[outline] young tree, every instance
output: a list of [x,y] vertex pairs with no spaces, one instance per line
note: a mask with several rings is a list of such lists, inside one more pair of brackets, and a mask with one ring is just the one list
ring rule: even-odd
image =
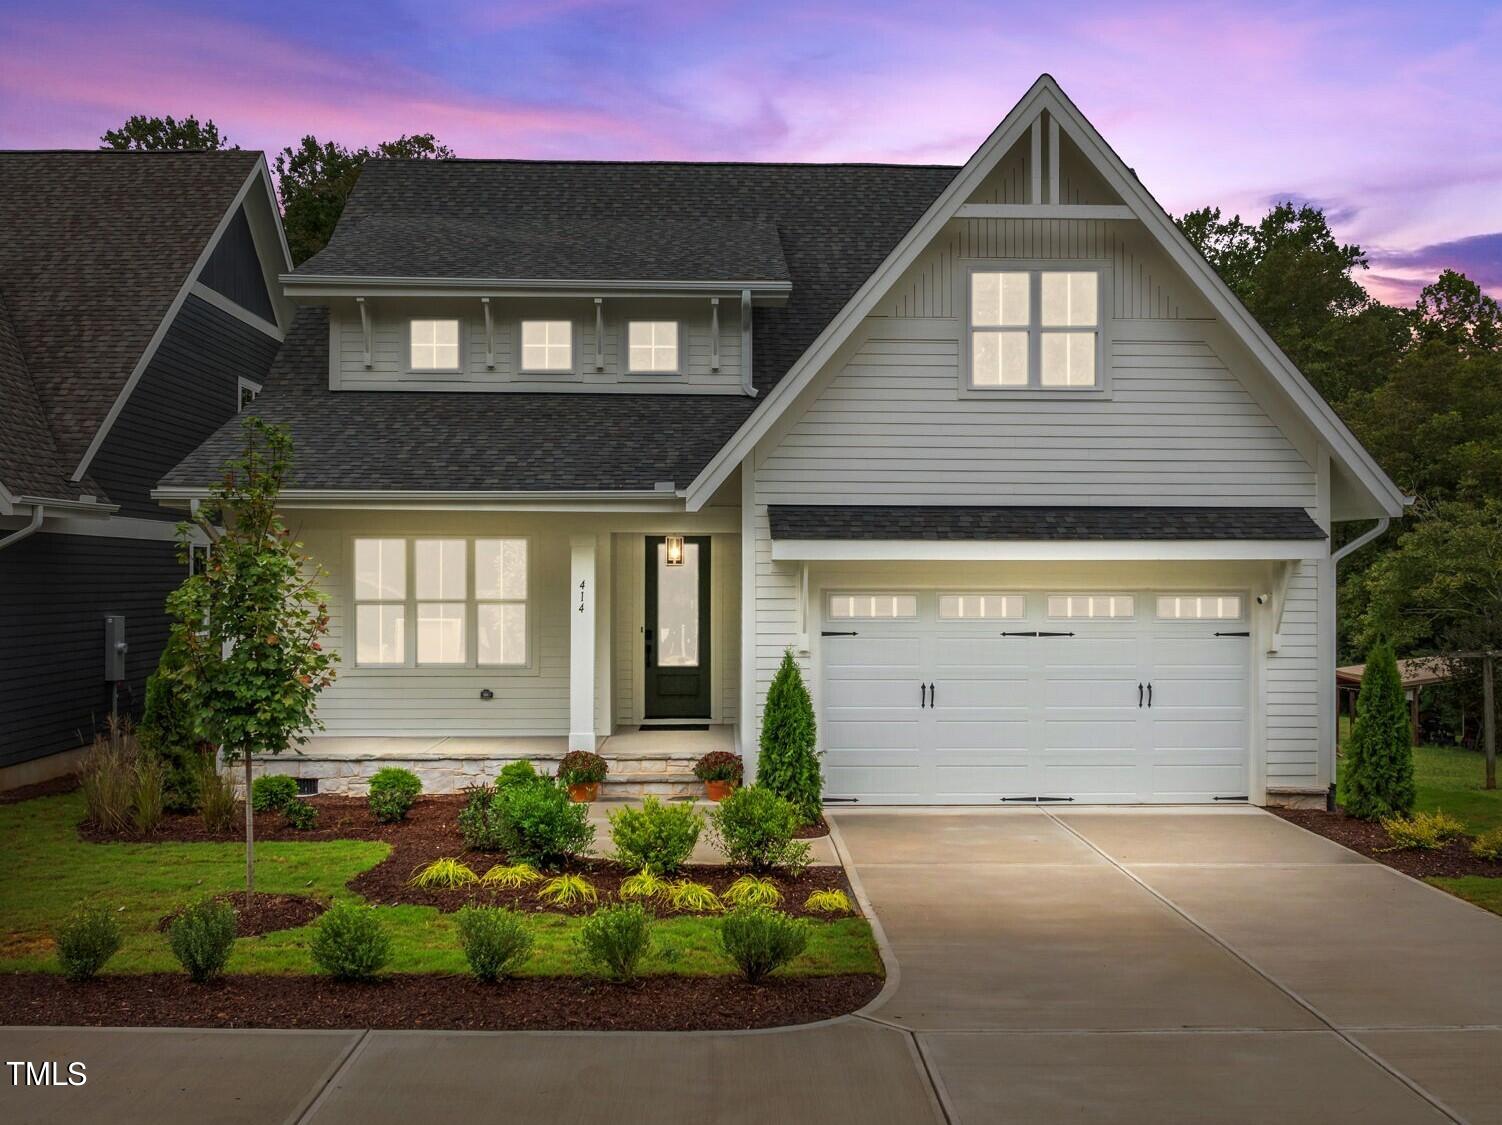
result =
[[822,779],[816,747],[816,722],[811,699],[791,650],[785,650],[783,659],[769,689],[764,709],[756,782],[792,802],[806,822],[813,822],[819,816],[822,796]]
[[342,213],[365,162],[371,159],[448,159],[455,155],[448,147],[437,142],[432,134],[403,135],[395,140],[378,144],[374,150],[366,147],[351,150],[335,142],[320,143],[313,135],[304,136],[296,148],[285,147],[274,162],[283,212],[284,225],[294,262],[299,264],[325,247]]
[[[320,645],[330,620],[315,583],[323,573],[292,539],[275,505],[292,460],[292,441],[287,431],[249,414],[244,421],[244,452],[226,466],[225,475],[191,521],[211,539],[208,563],[168,598],[168,611],[175,620],[172,639],[181,644],[187,660],[180,679],[202,736],[221,747],[227,760],[244,763],[247,891],[254,891],[254,827],[250,796],[253,758],[259,754],[278,754],[303,733],[323,726],[313,715],[317,693],[333,679],[336,657]],[[179,533],[185,556],[189,546],[189,524],[184,524]]]
[[1393,651],[1387,644],[1378,644],[1369,652],[1358,698],[1358,714],[1345,754],[1343,807],[1352,816],[1368,819],[1411,813],[1415,798],[1410,717]]
[[171,116],[159,117],[132,115],[120,128],[106,131],[100,138],[102,149],[149,151],[238,149],[239,145],[231,145],[211,119],[201,122],[192,114],[179,121]]

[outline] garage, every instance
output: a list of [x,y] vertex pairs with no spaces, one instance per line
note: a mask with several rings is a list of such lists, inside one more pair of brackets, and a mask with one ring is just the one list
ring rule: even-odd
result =
[[1249,636],[1246,593],[1225,591],[981,591],[867,589],[824,593],[819,643],[821,727],[827,797],[870,804],[1195,803],[1246,800],[1248,792]]

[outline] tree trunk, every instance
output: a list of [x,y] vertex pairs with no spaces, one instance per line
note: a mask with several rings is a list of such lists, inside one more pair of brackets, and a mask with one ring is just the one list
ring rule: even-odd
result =
[[244,762],[244,793],[246,860],[246,888],[248,895],[254,893],[254,828],[252,794],[252,765],[251,756],[248,751],[242,751]]
[[1496,790],[1496,711],[1494,691],[1494,656],[1488,652],[1483,658],[1483,719],[1485,762],[1485,790]]

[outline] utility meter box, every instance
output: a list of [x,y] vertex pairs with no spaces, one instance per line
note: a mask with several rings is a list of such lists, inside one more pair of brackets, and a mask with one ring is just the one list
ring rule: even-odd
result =
[[126,657],[128,650],[126,639],[126,618],[122,615],[107,615],[104,619],[105,630],[104,661],[104,679],[108,682],[119,682],[126,680]]

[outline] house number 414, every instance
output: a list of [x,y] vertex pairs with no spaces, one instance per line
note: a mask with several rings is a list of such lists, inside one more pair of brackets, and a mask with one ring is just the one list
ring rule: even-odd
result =
[[576,611],[581,614],[585,612],[585,596],[587,580],[581,580],[579,584],[579,603]]

